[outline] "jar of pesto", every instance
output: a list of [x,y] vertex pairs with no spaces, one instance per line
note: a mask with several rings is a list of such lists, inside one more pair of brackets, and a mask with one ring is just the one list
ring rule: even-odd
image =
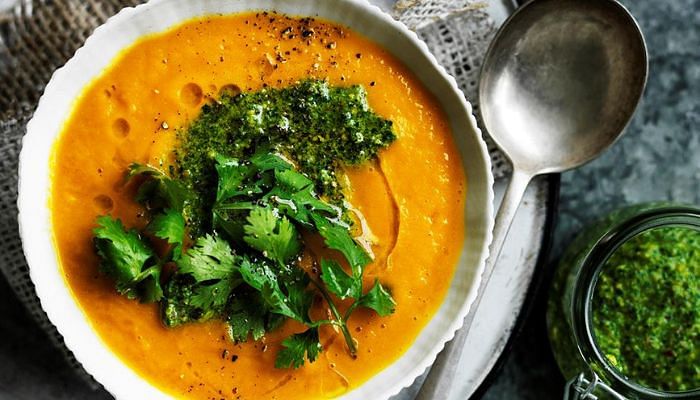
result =
[[567,380],[565,399],[700,399],[700,209],[688,206],[654,203],[626,208],[615,212],[584,231],[569,247],[561,260],[551,289],[547,314],[548,329],[552,348],[560,368]]

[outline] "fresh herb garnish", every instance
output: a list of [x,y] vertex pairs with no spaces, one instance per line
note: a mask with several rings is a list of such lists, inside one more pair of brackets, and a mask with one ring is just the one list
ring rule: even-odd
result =
[[127,175],[127,181],[137,177],[143,177],[148,179],[144,183],[140,185],[136,198],[137,202],[144,204],[149,210],[159,210],[170,208],[185,214],[189,214],[189,207],[194,198],[194,194],[183,181],[171,178],[164,172],[156,168],[150,166],[146,166],[134,163],[129,167],[129,171]]
[[[228,322],[230,338],[235,341],[258,340],[289,318],[307,326],[306,331],[292,335],[283,342],[276,364],[279,368],[300,367],[307,360],[314,361],[321,350],[319,327],[328,323],[341,331],[351,354],[356,353],[356,346],[347,326],[348,320],[357,307],[369,308],[384,316],[394,311],[395,304],[389,293],[377,280],[365,294],[363,290],[364,269],[371,261],[370,255],[352,238],[343,206],[343,193],[335,172],[341,164],[358,164],[371,158],[395,139],[391,122],[376,115],[368,106],[365,91],[361,86],[333,87],[324,81],[307,80],[282,89],[267,88],[258,92],[224,96],[215,103],[204,106],[201,114],[189,127],[176,152],[177,160],[168,173],[150,166],[131,164],[127,177],[138,185],[136,200],[145,206],[150,222],[143,231],[127,230],[120,221],[107,216],[99,218],[95,234],[95,244],[104,272],[114,279],[119,293],[144,301],[160,301],[163,321],[167,327],[217,318]],[[297,263],[303,250],[302,231],[319,234],[329,248],[339,252],[346,261],[320,260],[320,275],[307,273]],[[310,315],[313,299],[321,294],[330,312],[327,320],[313,320]],[[337,298],[349,304],[342,314],[335,302]],[[275,153],[283,152],[290,160]]]
[[[212,155],[218,176],[216,197],[210,209],[214,226],[211,232],[198,237],[184,254],[187,207],[193,197],[184,183],[150,167],[132,166],[131,175],[145,175],[136,196],[154,215],[145,231],[167,243],[167,250],[160,257],[143,235],[134,230],[127,231],[118,220],[100,216],[95,241],[105,271],[115,279],[120,293],[143,300],[161,300],[164,323],[169,326],[217,318],[227,321],[231,338],[236,341],[262,338],[265,333],[277,327],[287,318],[306,325],[307,329],[284,340],[275,364],[278,368],[301,367],[307,359],[312,363],[322,349],[319,336],[319,326],[331,324],[341,331],[351,355],[356,353],[356,344],[347,326],[348,320],[357,307],[371,308],[384,317],[394,311],[395,303],[390,294],[378,281],[364,294],[362,285],[364,269],[371,261],[370,256],[352,237],[340,209],[321,199],[315,191],[313,182],[281,157],[264,148],[247,159],[236,159],[218,154]],[[344,256],[349,272],[337,261],[328,259],[320,260],[320,277],[310,275],[296,264],[303,247],[300,234],[301,229],[318,233],[328,246]],[[310,313],[315,293],[320,293],[331,311],[329,319],[313,320]],[[164,291],[160,290],[162,266],[172,261],[178,268],[167,280]],[[335,299],[354,299],[342,314]]]
[[244,238],[245,242],[255,249],[263,253],[264,256],[274,261],[283,266],[301,251],[301,246],[296,229],[285,216],[277,216],[271,208],[265,207],[254,207],[250,212],[247,218],[248,223],[244,227],[245,236]]
[[98,227],[94,229],[94,241],[97,252],[101,259],[101,269],[109,276],[115,280],[117,291],[131,299],[139,298],[145,302],[158,301],[162,296],[162,290],[160,284],[160,266],[155,253],[135,229],[126,230],[120,219],[114,219],[108,216],[102,216],[97,219]]
[[290,336],[282,342],[283,349],[279,353],[274,364],[276,368],[298,368],[303,365],[306,357],[311,362],[315,361],[322,349],[320,342],[318,328],[310,328],[307,331]]
[[243,342],[247,340],[249,335],[256,341],[261,339],[267,331],[271,331],[282,325],[286,319],[283,315],[274,313],[270,309],[266,302],[264,301],[260,292],[252,289],[241,290],[240,287],[232,299],[229,307],[227,320],[229,327],[229,335],[232,340],[236,342]]
[[173,246],[171,250],[172,254],[172,259],[175,261],[181,257],[182,253],[183,242],[185,237],[185,221],[181,212],[176,211],[173,209],[167,209],[161,214],[157,214],[152,220],[148,226],[148,230],[157,237],[167,241],[167,243]]

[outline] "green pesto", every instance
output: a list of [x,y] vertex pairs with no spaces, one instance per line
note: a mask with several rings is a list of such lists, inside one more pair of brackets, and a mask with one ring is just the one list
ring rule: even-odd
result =
[[602,268],[594,294],[592,307],[595,341],[609,362],[629,379],[649,388],[665,391],[685,391],[700,388],[700,232],[693,229],[678,227],[668,227],[649,230],[632,238],[617,249]]
[[191,224],[195,228],[206,228],[210,222],[207,216],[197,210],[205,209],[216,192],[216,172],[212,155],[216,153],[239,159],[249,157],[260,145],[269,145],[293,161],[299,170],[314,181],[317,192],[335,204],[342,205],[343,195],[336,173],[337,168],[342,164],[359,164],[375,156],[380,149],[387,146],[395,140],[391,121],[381,118],[370,109],[367,102],[365,89],[361,86],[335,87],[322,80],[306,80],[281,89],[266,88],[256,92],[245,92],[234,96],[224,95],[218,102],[204,106],[200,115],[183,135],[177,153],[179,172],[199,196],[193,206]]

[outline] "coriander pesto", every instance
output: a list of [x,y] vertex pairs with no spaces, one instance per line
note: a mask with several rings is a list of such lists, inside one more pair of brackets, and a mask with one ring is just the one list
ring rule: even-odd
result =
[[343,194],[335,171],[343,164],[360,164],[376,156],[379,150],[391,144],[396,138],[392,128],[392,122],[380,117],[369,108],[365,89],[361,86],[335,87],[322,80],[304,80],[290,86],[279,89],[265,88],[256,92],[245,92],[234,95],[225,95],[215,102],[204,106],[200,115],[181,135],[181,143],[176,152],[179,173],[198,195],[193,205],[190,225],[196,229],[206,228],[212,221],[201,211],[214,201],[212,194],[215,190],[216,176],[212,154],[217,153],[236,158],[247,158],[261,145],[268,145],[292,160],[297,168],[314,182],[316,190],[335,205],[342,206]]
[[666,227],[648,230],[623,243],[611,256],[602,268],[593,299],[592,310],[595,341],[609,363],[631,380],[651,389],[675,392],[700,388],[700,231],[683,227]]

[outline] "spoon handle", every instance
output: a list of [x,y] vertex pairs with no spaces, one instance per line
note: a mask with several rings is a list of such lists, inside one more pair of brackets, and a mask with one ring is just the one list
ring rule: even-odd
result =
[[484,269],[476,298],[470,307],[470,311],[465,320],[464,326],[456,332],[453,340],[447,343],[442,351],[438,355],[427,377],[417,395],[415,400],[444,400],[448,399],[456,372],[475,312],[477,311],[486,288],[495,268],[506,238],[526,189],[532,176],[516,168],[509,183],[495,219],[493,237],[490,247],[490,254]]
[[[483,289],[488,282],[503,248],[506,238],[523,197],[526,189],[529,183],[532,179],[532,175],[515,168],[513,174],[509,183],[495,219],[492,241],[489,248],[490,252],[489,257],[486,262],[486,266],[482,276],[482,283],[479,289]],[[480,302],[480,295],[476,298]],[[478,306],[477,300],[474,304]]]

